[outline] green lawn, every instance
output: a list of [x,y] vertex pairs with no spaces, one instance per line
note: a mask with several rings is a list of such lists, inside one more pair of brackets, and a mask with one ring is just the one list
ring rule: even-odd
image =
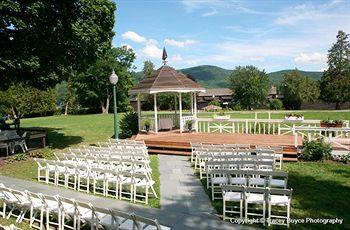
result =
[[[350,213],[349,209],[350,185],[350,166],[339,163],[301,162],[296,163],[284,163],[284,170],[289,172],[288,187],[293,189],[291,219],[320,218],[334,218],[343,219],[343,225],[306,224],[301,224],[295,225],[291,224],[291,229],[350,229]],[[222,214],[222,200],[214,200],[213,205],[221,216]],[[202,180],[203,186],[206,187],[206,181]],[[210,190],[206,192],[210,195]],[[275,226],[272,228],[280,228]]]
[[[317,217],[334,217],[343,218],[346,224],[342,226],[332,226],[340,229],[344,227],[350,229],[349,221],[350,219],[349,205],[347,201],[350,196],[350,167],[346,165],[327,163],[289,163],[285,164],[285,168],[289,173],[289,187],[294,189],[293,197],[292,218]],[[22,127],[38,127],[47,129],[48,133],[48,142],[50,147],[55,150],[64,150],[75,145],[95,143],[99,141],[105,141],[113,135],[113,115],[99,115],[80,115],[58,116],[24,119],[21,120]],[[35,180],[36,176],[36,164],[31,159],[0,166],[0,173],[4,175],[31,180]],[[306,119],[337,119],[350,120],[350,111],[302,111]],[[158,161],[158,156],[151,156],[151,166],[153,170],[153,177],[156,182],[156,192],[160,192]],[[254,118],[254,112],[245,112],[232,112],[230,117],[249,118]],[[330,225],[298,225],[291,228],[317,229],[321,228],[326,229]],[[150,199],[150,206],[155,207],[160,207],[159,199]],[[283,111],[276,114],[272,114],[272,118],[281,118],[287,112]],[[215,202],[214,204],[221,213],[221,202]],[[201,113],[201,117],[214,115],[212,113]],[[258,115],[259,118],[267,118],[267,113]],[[5,220],[0,219],[0,225]]]
[[[22,119],[21,122],[21,127],[30,128],[38,127],[45,128],[48,132],[48,142],[51,147],[55,149],[56,148],[62,149],[68,147],[79,144],[83,142],[88,143],[93,143],[99,141],[106,141],[107,139],[112,137],[114,131],[113,122],[113,115],[111,114],[106,115],[98,114],[91,115],[80,115],[58,116],[42,117],[38,118]],[[120,119],[122,115],[119,114]]]

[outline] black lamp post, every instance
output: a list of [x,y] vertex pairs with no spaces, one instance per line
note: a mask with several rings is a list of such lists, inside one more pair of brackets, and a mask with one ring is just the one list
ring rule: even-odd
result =
[[113,71],[109,78],[110,83],[113,85],[113,91],[114,109],[114,136],[116,141],[118,141],[118,118],[117,109],[116,92],[116,86],[118,82],[118,76],[116,75],[114,69]]

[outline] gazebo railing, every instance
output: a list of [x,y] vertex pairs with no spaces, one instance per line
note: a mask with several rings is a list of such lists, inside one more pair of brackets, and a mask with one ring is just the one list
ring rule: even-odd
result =
[[192,115],[184,115],[186,116],[182,116],[181,125],[182,123],[182,128],[181,132],[182,131],[187,129],[187,124],[186,126],[187,121],[191,121],[190,120],[194,122],[196,121],[195,117]]
[[[180,118],[179,114],[178,114],[161,113],[157,115],[158,121],[161,119],[171,119],[173,124],[173,128],[179,128],[180,126]],[[154,115],[152,114],[148,114],[146,115],[142,115],[141,118],[141,130],[144,130],[144,124],[146,120],[150,120],[151,123],[150,130],[154,130]],[[182,115],[185,116],[189,116],[187,115]]]

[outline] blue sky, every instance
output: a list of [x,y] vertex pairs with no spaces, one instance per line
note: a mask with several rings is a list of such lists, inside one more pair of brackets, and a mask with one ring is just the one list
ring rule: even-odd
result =
[[151,60],[158,68],[161,64],[162,47],[166,47],[168,55],[168,64],[176,68],[185,68],[193,66],[209,64],[231,69],[238,65],[254,65],[269,72],[283,69],[322,70],[327,67],[327,51],[335,40],[338,29],[350,33],[350,0],[316,0],[312,1],[282,0],[265,1],[261,0],[252,1],[230,0],[117,0],[116,22],[114,30],[116,34],[113,40],[114,46],[127,45],[133,48],[137,55],[135,65],[140,71],[145,60]]

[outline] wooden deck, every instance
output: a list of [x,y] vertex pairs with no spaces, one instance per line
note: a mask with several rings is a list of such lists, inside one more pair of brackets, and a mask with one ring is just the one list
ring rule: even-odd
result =
[[[151,154],[167,154],[190,155],[191,151],[191,143],[225,144],[250,144],[253,148],[257,145],[268,146],[279,146],[283,147],[285,160],[295,161],[297,158],[297,148],[294,147],[294,137],[291,135],[275,135],[253,134],[242,134],[220,133],[180,133],[176,130],[172,131],[146,134],[144,133],[140,133],[132,138],[136,140],[144,140]],[[302,144],[302,139],[298,138],[298,143]]]

